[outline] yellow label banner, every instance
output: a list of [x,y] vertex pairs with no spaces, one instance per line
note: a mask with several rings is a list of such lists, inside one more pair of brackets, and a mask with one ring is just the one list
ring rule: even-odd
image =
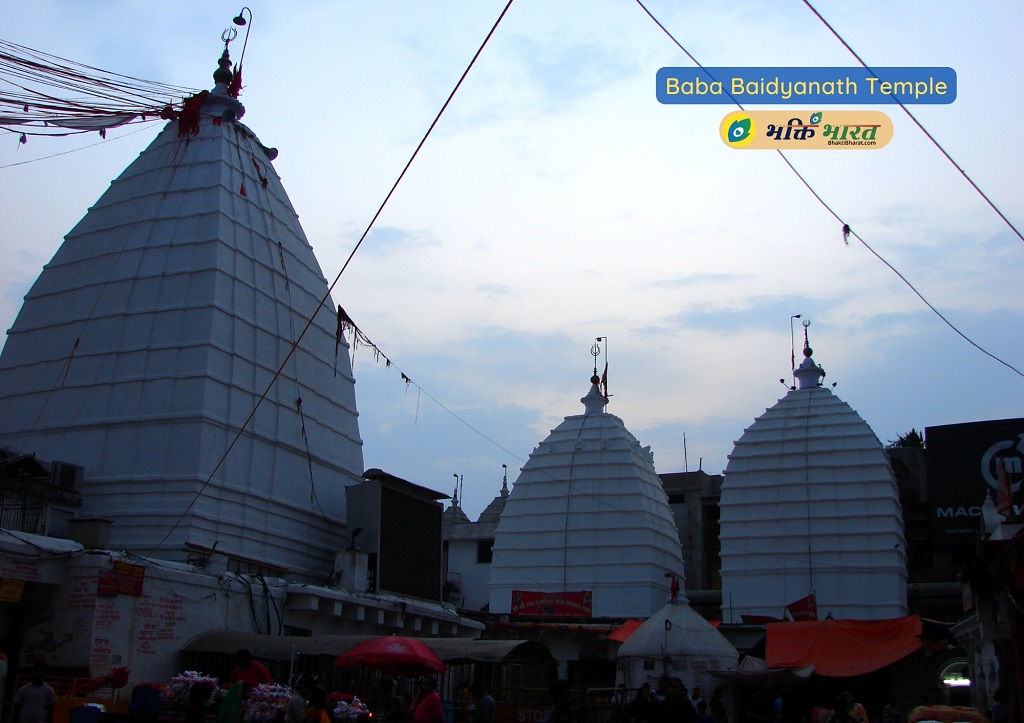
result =
[[881,111],[853,111],[835,110],[823,111],[771,110],[767,111],[737,111],[727,114],[722,120],[719,130],[723,142],[730,148],[760,150],[804,149],[815,150],[871,150],[885,147],[893,137],[894,127],[890,118]]
[[25,583],[23,580],[5,578],[0,581],[0,602],[8,602],[15,603],[20,602]]

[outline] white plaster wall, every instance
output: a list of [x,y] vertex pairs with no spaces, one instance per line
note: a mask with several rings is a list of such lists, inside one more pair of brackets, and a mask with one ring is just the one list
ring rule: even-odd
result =
[[[97,597],[97,581],[100,570],[112,569],[108,554],[91,554],[69,562],[66,583],[59,587],[36,587],[40,600],[24,599],[25,606],[49,606],[42,619],[25,627],[21,660],[40,658],[51,666],[88,667],[92,676],[103,675],[119,665],[130,668],[129,688],[141,681],[166,681],[178,673],[177,660],[179,650],[196,635],[212,629],[229,629],[241,632],[268,632],[263,619],[258,631],[250,613],[248,592],[241,577],[229,572],[221,577],[147,563],[141,596],[122,594],[112,597]],[[278,609],[283,611],[284,585],[274,585],[269,589]],[[253,589],[257,610],[264,610],[264,591],[261,584]],[[280,629],[274,620],[273,632]]]
[[488,604],[489,594],[488,587],[491,563],[477,563],[478,540],[474,539],[449,540],[449,548],[448,569],[450,573],[458,573],[461,578],[461,600],[457,603],[457,607],[467,610],[478,611],[484,606]]

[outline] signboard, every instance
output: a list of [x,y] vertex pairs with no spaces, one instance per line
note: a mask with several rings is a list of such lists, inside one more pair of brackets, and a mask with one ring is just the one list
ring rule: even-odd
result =
[[96,594],[99,597],[115,597],[119,591],[119,579],[117,574],[111,570],[98,570],[98,576]]
[[20,602],[25,583],[23,580],[4,578],[0,580],[0,602],[8,602],[15,603]]
[[115,562],[113,570],[100,570],[98,574],[97,589],[97,597],[111,597],[121,594],[137,596],[142,595],[145,567],[123,562]]
[[537,592],[513,590],[512,594],[511,615],[538,617],[584,617],[588,618],[592,616],[592,591],[566,592]]
[[5,560],[0,560],[0,577],[7,579],[16,579],[24,581],[35,582],[43,580],[40,568],[38,564],[31,560],[24,560],[7,556]]
[[987,496],[997,505],[1001,479],[1004,490],[1009,490],[1011,507],[1007,512],[1008,516],[1020,515],[1022,511],[1021,486],[1024,475],[1024,418],[930,427],[925,429],[929,499],[933,540],[936,545],[973,544],[982,530],[982,507]]
[[119,593],[135,596],[141,596],[144,582],[145,567],[124,562],[114,562],[114,572],[118,575],[119,583]]
[[541,723],[552,708],[548,705],[524,703],[497,703],[495,714],[495,723]]

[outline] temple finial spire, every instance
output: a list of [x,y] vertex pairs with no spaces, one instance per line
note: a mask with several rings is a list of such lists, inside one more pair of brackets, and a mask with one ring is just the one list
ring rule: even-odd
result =
[[241,86],[241,64],[233,69],[229,51],[230,43],[236,39],[239,31],[229,27],[222,32],[221,39],[224,44],[223,52],[217,62],[218,68],[213,72],[214,87],[209,92],[204,91],[186,99],[179,121],[180,135],[190,134],[195,135],[199,133],[200,116],[211,116],[222,121],[233,122],[244,115],[246,109],[237,99]]
[[808,336],[808,328],[810,325],[810,320],[806,319],[802,323],[804,330],[804,344],[803,353],[804,359],[798,368],[794,370],[793,374],[797,381],[797,389],[804,389],[822,386],[821,382],[825,375],[825,370],[816,364],[812,358],[813,350],[810,348]]
[[221,38],[224,43],[224,49],[221,56],[218,60],[218,69],[214,71],[213,76],[215,83],[215,87],[214,92],[226,93],[229,86],[230,86],[234,76],[231,69],[231,62],[229,52],[229,45],[237,36],[237,31],[233,28],[228,28],[223,31]]
[[[604,407],[608,404],[608,399],[606,393],[602,393],[601,387],[602,379],[597,373],[597,360],[601,352],[600,342],[605,341],[605,337],[598,337],[595,342],[591,347],[590,353],[594,358],[594,366],[592,376],[590,380],[592,385],[588,393],[579,401],[585,405],[585,414],[600,414],[604,412]],[[607,367],[606,365],[605,378],[607,373]]]

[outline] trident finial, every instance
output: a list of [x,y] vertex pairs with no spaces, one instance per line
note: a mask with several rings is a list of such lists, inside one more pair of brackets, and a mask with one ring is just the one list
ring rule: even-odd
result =
[[234,28],[228,28],[223,31],[221,36],[221,40],[225,43],[225,52],[227,52],[229,44],[237,37],[237,30]]

